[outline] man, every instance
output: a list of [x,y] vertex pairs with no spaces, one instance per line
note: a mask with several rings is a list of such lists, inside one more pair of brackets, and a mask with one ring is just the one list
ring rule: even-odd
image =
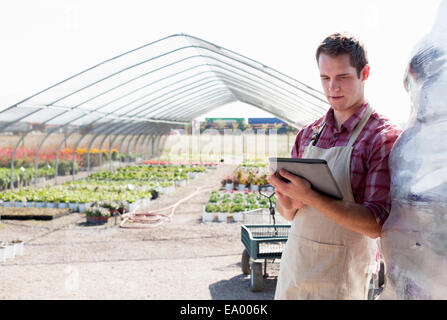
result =
[[323,89],[330,106],[326,115],[301,130],[297,136],[292,152],[292,158],[317,158],[326,160],[343,194],[343,200],[336,200],[312,190],[309,182],[285,171],[279,173],[291,182],[285,183],[273,174],[268,179],[275,188],[279,203],[278,210],[282,216],[293,222],[282,257],[275,299],[368,299],[368,289],[372,274],[377,271],[378,249],[376,239],[381,235],[381,228],[390,211],[388,154],[401,131],[386,118],[374,111],[364,96],[364,87],[370,71],[366,51],[362,43],[352,35],[336,33],[328,37],[319,45],[316,54]]

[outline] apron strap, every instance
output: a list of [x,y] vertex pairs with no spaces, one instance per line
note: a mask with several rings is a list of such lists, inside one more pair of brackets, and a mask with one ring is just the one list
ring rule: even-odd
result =
[[350,138],[349,142],[348,142],[347,146],[352,147],[354,143],[357,139],[359,135],[363,129],[370,117],[373,111],[373,110],[369,103],[368,104],[367,108],[361,120],[357,126],[356,127],[353,133]]

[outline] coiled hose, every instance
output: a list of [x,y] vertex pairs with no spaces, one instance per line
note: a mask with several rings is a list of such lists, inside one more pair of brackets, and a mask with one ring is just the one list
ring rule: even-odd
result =
[[[120,224],[120,228],[135,229],[140,229],[157,227],[166,222],[171,221],[175,211],[180,204],[190,199],[198,194],[215,189],[211,188],[199,187],[195,192],[182,199],[178,201],[174,204],[170,206],[163,208],[150,212],[144,213],[128,212],[123,214],[117,213],[122,220]],[[144,224],[139,226],[123,225],[128,221]],[[170,210],[168,209],[172,209],[169,214],[164,214],[159,212]]]

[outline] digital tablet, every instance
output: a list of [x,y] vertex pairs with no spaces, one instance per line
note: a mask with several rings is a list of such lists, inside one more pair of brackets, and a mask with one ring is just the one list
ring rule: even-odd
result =
[[340,189],[335,180],[325,160],[319,159],[314,159],[306,158],[308,159],[288,158],[281,158],[271,157],[269,160],[271,167],[280,179],[286,182],[291,182],[279,175],[279,171],[283,169],[289,172],[305,179],[311,183],[313,189],[323,194],[337,199],[342,200],[343,196]]

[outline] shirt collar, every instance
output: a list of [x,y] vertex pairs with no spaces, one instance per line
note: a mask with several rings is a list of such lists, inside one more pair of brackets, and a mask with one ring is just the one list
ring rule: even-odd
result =
[[[346,130],[349,132],[352,132],[361,120],[363,117],[367,109],[368,103],[369,102],[365,102],[356,112],[352,116],[342,123],[341,127],[339,132]],[[334,132],[338,131],[337,130],[335,124],[334,111],[331,107],[326,114],[324,121],[327,125]]]

